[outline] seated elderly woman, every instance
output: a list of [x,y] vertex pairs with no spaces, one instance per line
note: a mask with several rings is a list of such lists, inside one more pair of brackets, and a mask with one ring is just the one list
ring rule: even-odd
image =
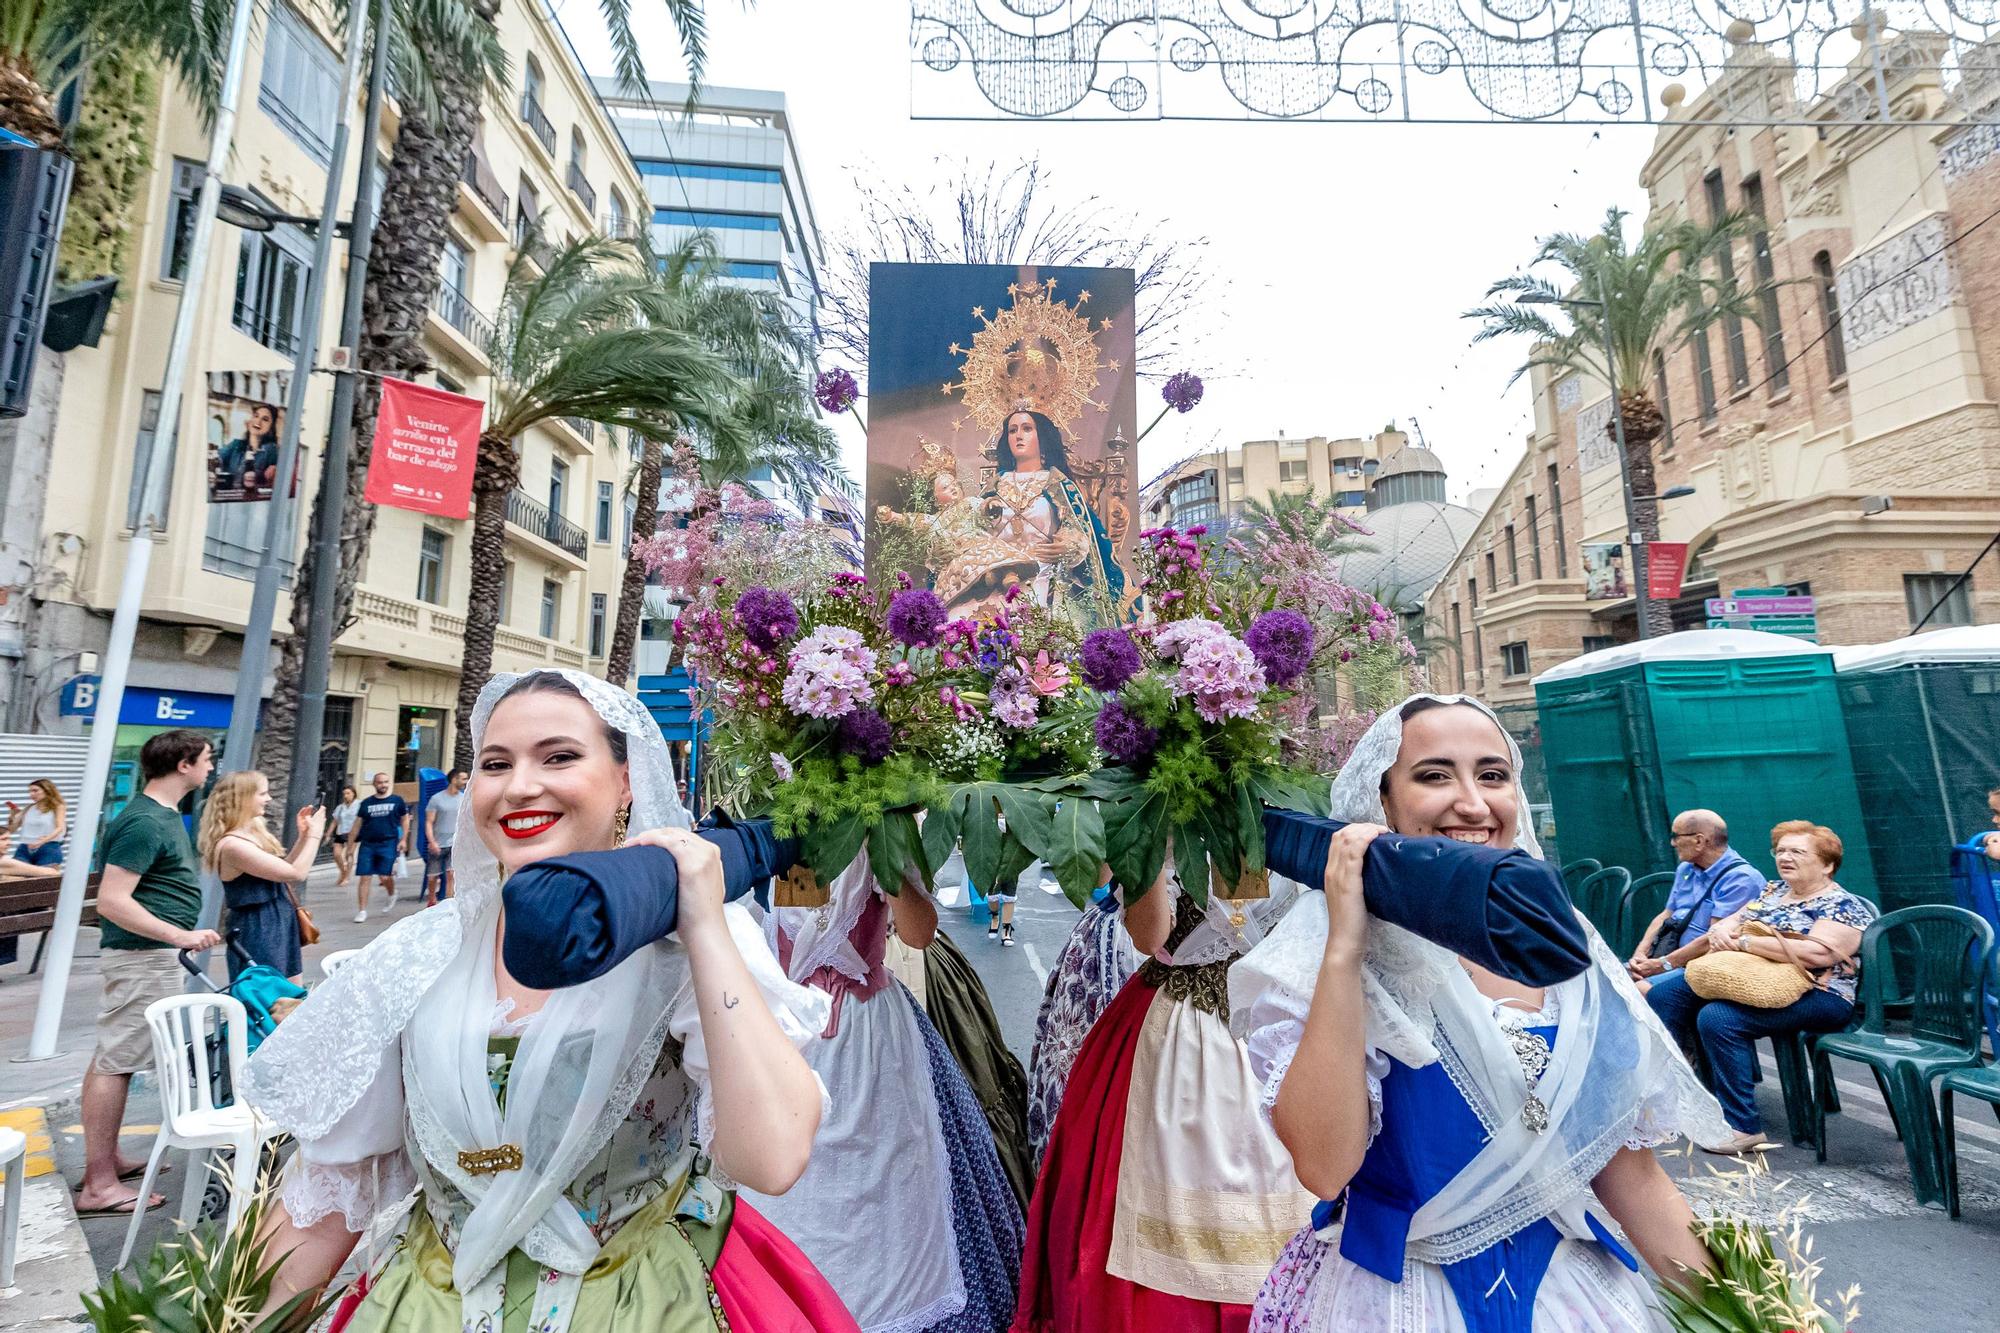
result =
[[[1757,1039],[1796,1031],[1823,1032],[1844,1028],[1853,1012],[1859,972],[1857,954],[1864,930],[1876,915],[1873,905],[1840,887],[1832,878],[1843,860],[1842,840],[1829,828],[1803,820],[1781,822],[1772,831],[1772,849],[1780,877],[1754,902],[1710,926],[1710,952],[1733,950],[1805,968],[1813,983],[1801,998],[1782,1008],[1758,1008],[1731,1000],[1705,999],[1691,988],[1685,972],[1668,973],[1655,982],[1645,998],[1663,1021],[1684,1043],[1697,1036],[1710,1068],[1712,1085],[1735,1137],[1718,1145],[1703,1145],[1713,1152],[1739,1154],[1763,1143],[1753,1084]],[[1743,927],[1755,921],[1780,934],[1747,933]]]

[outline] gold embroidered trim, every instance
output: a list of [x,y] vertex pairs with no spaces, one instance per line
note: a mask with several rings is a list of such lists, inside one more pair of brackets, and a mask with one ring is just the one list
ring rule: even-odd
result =
[[1189,1003],[1226,1021],[1228,1017],[1228,970],[1231,959],[1197,965],[1167,965],[1149,957],[1142,965],[1141,973],[1147,983],[1162,991],[1172,1000]]
[[459,1167],[472,1175],[478,1176],[523,1169],[524,1161],[521,1149],[517,1145],[507,1144],[495,1148],[460,1151],[457,1156]]

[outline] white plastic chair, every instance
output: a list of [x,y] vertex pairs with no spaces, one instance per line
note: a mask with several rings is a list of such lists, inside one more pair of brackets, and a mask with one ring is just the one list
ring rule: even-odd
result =
[[14,1286],[16,1253],[26,1169],[26,1136],[17,1130],[0,1127],[0,1168],[5,1170],[4,1204],[0,1204],[0,1291]]
[[212,1056],[204,1040],[213,1026],[221,1027],[230,1088],[241,1089],[247,1056],[247,1017],[242,1003],[227,994],[173,995],[150,1004],[145,1014],[151,1032],[161,1105],[161,1122],[138,1193],[117,1268],[122,1270],[130,1259],[161,1160],[169,1147],[190,1150],[180,1213],[182,1227],[192,1227],[206,1184],[206,1155],[213,1149],[226,1148],[232,1151],[228,1228],[233,1230],[256,1187],[263,1144],[280,1133],[275,1125],[239,1099],[226,1107],[214,1104]]
[[319,965],[323,978],[329,977],[343,964],[362,951],[358,948],[333,951],[322,958]]

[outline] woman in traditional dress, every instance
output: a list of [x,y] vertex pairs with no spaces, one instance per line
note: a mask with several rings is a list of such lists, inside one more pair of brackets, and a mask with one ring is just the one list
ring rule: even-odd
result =
[[[472,720],[476,775],[459,819],[457,890],[451,899],[394,926],[323,983],[262,1045],[248,1068],[248,1098],[300,1142],[272,1208],[269,1253],[286,1256],[271,1303],[329,1281],[372,1220],[417,1187],[422,1193],[400,1241],[344,1324],[348,1333],[629,1333],[727,1328],[792,1333],[856,1328],[827,1283],[789,1240],[733,1194],[731,1181],[782,1192],[803,1172],[825,1097],[798,1050],[827,1021],[827,997],[785,979],[747,908],[725,905],[718,854],[689,831],[657,726],[629,694],[579,672],[547,670],[495,677],[482,691]],[[503,963],[501,876],[552,856],[614,848],[622,840],[668,848],[680,868],[678,929],[593,981],[553,992],[525,989]]]
[[1650,1148],[1682,1137],[1727,1136],[1718,1109],[1600,938],[1589,937],[1595,964],[1574,979],[1538,991],[1502,977],[1364,912],[1362,855],[1378,835],[1436,837],[1540,853],[1526,819],[1518,749],[1483,704],[1462,696],[1418,696],[1376,721],[1334,783],[1332,815],[1350,823],[1335,835],[1324,885],[1230,972],[1232,1010],[1266,1086],[1264,1108],[1321,1206],[1287,1248],[1258,1297],[1251,1327],[1261,1333],[1630,1333],[1664,1328],[1640,1260],[1669,1278],[1710,1261],[1691,1231],[1692,1213]]
[[1008,1047],[990,997],[977,971],[941,925],[921,955],[921,1005],[971,1086],[984,1114],[1002,1167],[1018,1207],[1025,1210],[1034,1185],[1034,1166],[1027,1128],[1027,1074],[1019,1060]]
[[1114,608],[1122,607],[1124,577],[1102,523],[1070,476],[1062,432],[1048,417],[1022,403],[1006,416],[994,448],[997,475],[990,501],[995,512],[994,531],[1001,540],[1034,558],[1039,566],[1031,587],[1038,605],[1053,608],[1068,599],[1102,597]]
[[1139,966],[1140,958],[1123,926],[1117,889],[1110,881],[1108,867],[1100,874],[1103,881],[1072,931],[1048,979],[1038,1016],[1029,1067],[1028,1137],[1037,1167],[1052,1129],[1080,1047],[1102,1014]]
[[1260,1088],[1242,1042],[1233,1038],[1226,1024],[1226,969],[1290,909],[1299,887],[1273,876],[1268,898],[1233,901],[1212,895],[1205,910],[1177,886],[1170,865],[1153,887],[1124,913],[1124,928],[1145,961],[1083,1039],[1052,1126],[1029,1214],[1020,1308],[1014,1327],[1022,1333],[1216,1333],[1245,1329],[1257,1288],[1288,1238],[1309,1215],[1315,1201],[1299,1184],[1286,1150],[1257,1112]]
[[936,903],[916,884],[891,897],[880,891],[864,854],[834,879],[824,907],[775,907],[767,920],[768,937],[792,978],[833,994],[832,1016],[805,1055],[834,1100],[803,1178],[780,1199],[754,1195],[756,1203],[830,1278],[866,1333],[998,1333],[1013,1316],[1023,1224],[978,1099],[918,1001],[883,965],[892,915],[898,938],[912,949],[926,950],[936,929]]

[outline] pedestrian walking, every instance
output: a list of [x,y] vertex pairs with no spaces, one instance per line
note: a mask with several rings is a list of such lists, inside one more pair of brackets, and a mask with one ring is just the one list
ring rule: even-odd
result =
[[425,905],[430,906],[451,895],[452,881],[452,847],[459,820],[464,790],[470,775],[464,770],[455,768],[449,773],[445,790],[434,793],[426,805],[425,822],[426,846]]
[[1354,1329],[1589,1330],[1593,1333],[1651,1333],[1660,1328],[1653,1286],[1638,1260],[1664,1278],[1710,1267],[1710,1256],[1690,1230],[1694,1214],[1650,1149],[1686,1135],[1704,1141],[1727,1133],[1718,1108],[1600,939],[1592,938],[1593,965],[1562,984],[1534,989],[1485,969],[1413,933],[1370,919],[1363,902],[1362,861],[1375,837],[1390,833],[1523,850],[1538,857],[1516,746],[1486,706],[1464,696],[1420,696],[1384,714],[1361,739],[1331,788],[1331,815],[1348,825],[1335,834],[1323,886],[1230,972],[1231,1006],[1265,1090],[1261,1104],[1318,1203],[1258,1292],[1249,1327],[1257,1333],[1331,1333]]
[[9,827],[14,836],[12,855],[32,866],[59,867],[63,862],[63,845],[67,832],[66,802],[51,779],[41,778],[29,783],[29,803],[25,808],[11,803]]
[[359,814],[360,802],[355,786],[348,784],[341,787],[338,801],[331,811],[331,839],[333,856],[339,873],[334,888],[347,886],[354,870],[355,850],[351,837]]
[[1713,810],[1697,809],[1682,812],[1671,824],[1671,840],[1679,860],[1665,908],[1651,921],[1626,967],[1644,994],[1653,979],[1680,968],[1708,951],[1707,933],[1714,922],[1730,916],[1761,895],[1766,884],[1762,875],[1730,847],[1727,825]]
[[356,849],[357,909],[353,921],[360,924],[367,920],[371,880],[377,881],[388,898],[385,915],[394,912],[396,897],[396,871],[398,857],[409,852],[411,811],[406,799],[392,791],[388,773],[380,771],[373,776],[371,794],[361,800],[354,824],[348,836],[349,846]]
[[[250,962],[272,967],[295,982],[303,976],[301,924],[296,886],[305,883],[324,832],[324,812],[310,805],[298,811],[295,841],[287,853],[266,825],[265,816],[271,799],[268,778],[259,771],[225,774],[205,802],[196,844],[204,865],[221,879],[228,911],[227,935],[242,947]],[[229,964],[232,982],[246,965],[232,949]]]
[[201,732],[176,728],[148,738],[139,750],[141,789],[105,831],[101,844],[103,867],[97,901],[101,935],[100,969],[103,991],[97,1021],[97,1044],[81,1090],[86,1159],[84,1178],[74,1200],[78,1215],[130,1214],[137,1192],[123,1181],[144,1171],[144,1163],[126,1158],[119,1152],[119,1137],[132,1074],[152,1067],[152,1039],[144,1013],[153,1002],[182,992],[184,977],[174,951],[210,949],[222,941],[215,930],[197,928],[202,898],[196,858],[178,807],[206,783],[214,767],[210,742]]

